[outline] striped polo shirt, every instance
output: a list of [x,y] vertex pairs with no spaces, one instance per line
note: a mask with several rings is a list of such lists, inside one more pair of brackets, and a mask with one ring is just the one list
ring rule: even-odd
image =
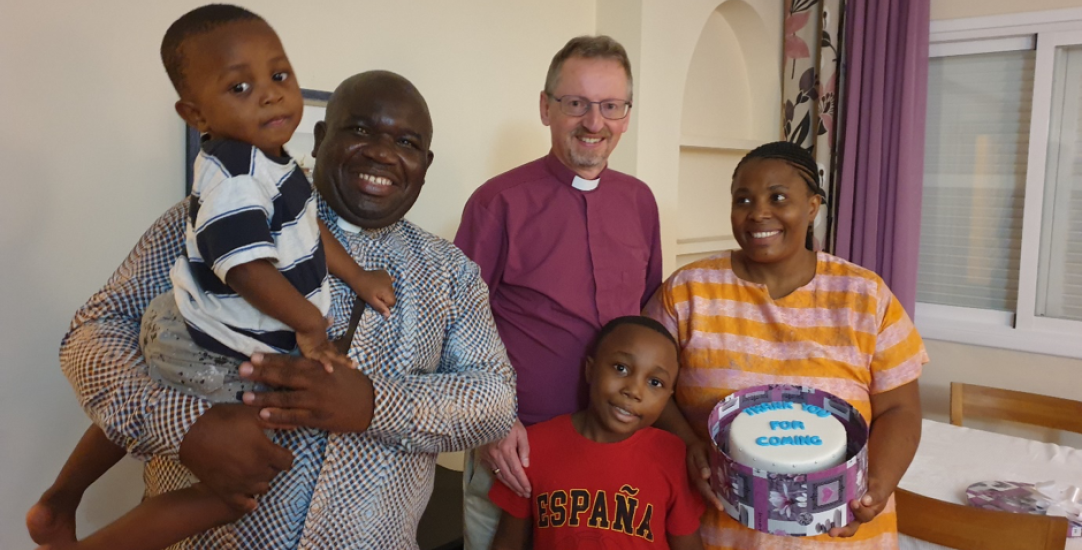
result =
[[170,274],[178,306],[196,343],[211,351],[245,359],[257,352],[286,353],[296,346],[295,334],[287,325],[260,312],[225,283],[227,273],[236,266],[257,260],[268,260],[304,296],[325,315],[329,307],[327,265],[320,237],[316,203],[311,185],[292,158],[269,156],[250,144],[228,140],[209,140],[203,143],[194,165],[195,180],[189,202],[185,254],[179,257]]

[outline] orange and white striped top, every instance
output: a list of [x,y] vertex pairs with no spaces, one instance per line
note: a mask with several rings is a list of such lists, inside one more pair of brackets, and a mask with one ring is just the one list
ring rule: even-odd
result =
[[[870,395],[890,390],[917,379],[928,358],[922,341],[908,315],[880,277],[865,268],[820,251],[813,280],[781,299],[772,299],[766,286],[742,280],[732,270],[730,251],[682,267],[669,278],[644,309],[644,313],[666,325],[679,342],[681,369],[675,393],[677,403],[694,430],[705,439],[708,414],[716,403],[734,391],[763,384],[792,384],[817,388],[848,400],[871,423]],[[863,550],[897,548],[896,523],[893,500],[875,520],[862,526],[853,539],[831,539],[825,535],[805,538],[771,536],[741,526],[724,513],[711,508],[703,518],[701,534],[707,549],[842,549]]]

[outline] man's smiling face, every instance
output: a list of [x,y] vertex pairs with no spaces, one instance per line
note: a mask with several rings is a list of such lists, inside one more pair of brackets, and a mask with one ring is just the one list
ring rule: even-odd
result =
[[564,114],[555,98],[578,96],[592,102],[608,100],[629,101],[628,79],[623,67],[618,61],[612,59],[572,57],[566,60],[550,96],[542,92],[540,105],[542,122],[550,128],[553,152],[562,163],[585,179],[594,179],[605,167],[609,156],[615,148],[621,136],[628,129],[630,114],[621,120],[610,120],[602,117],[598,105],[591,105],[585,115],[575,117]]
[[429,149],[432,132],[431,120],[425,103],[419,92],[405,79],[392,73],[370,72],[351,77],[339,87],[328,106],[326,121],[317,124],[315,150],[316,164],[314,178],[316,188],[334,211],[346,221],[363,228],[378,228],[390,225],[401,219],[417,200],[433,157]]

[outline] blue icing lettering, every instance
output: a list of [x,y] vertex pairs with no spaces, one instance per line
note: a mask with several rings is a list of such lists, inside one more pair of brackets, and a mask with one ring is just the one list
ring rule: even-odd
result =
[[803,410],[819,417],[826,417],[830,416],[830,412],[823,409],[814,405],[806,404],[802,404],[801,406]]
[[768,402],[746,408],[743,412],[751,416],[772,410],[778,410],[793,409],[792,402]]
[[771,421],[770,426],[771,430],[777,430],[779,429],[784,430],[799,429],[803,430],[805,428],[802,422],[793,420],[794,421]]
[[756,438],[755,443],[760,446],[818,446],[822,445],[822,439],[818,436],[791,436],[779,437],[775,436],[769,437],[763,436]]

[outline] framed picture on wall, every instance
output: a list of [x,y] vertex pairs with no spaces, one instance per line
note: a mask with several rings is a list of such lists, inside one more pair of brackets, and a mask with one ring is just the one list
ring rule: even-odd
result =
[[[317,122],[323,120],[331,92],[315,90],[301,89],[304,102],[303,114],[301,121],[289,142],[285,146],[285,150],[295,159],[306,175],[311,179],[311,173],[315,165],[315,160],[312,154],[314,146],[314,127]],[[185,161],[185,195],[190,194],[194,178],[193,165],[200,148],[200,134],[188,125],[185,143],[186,154]]]

